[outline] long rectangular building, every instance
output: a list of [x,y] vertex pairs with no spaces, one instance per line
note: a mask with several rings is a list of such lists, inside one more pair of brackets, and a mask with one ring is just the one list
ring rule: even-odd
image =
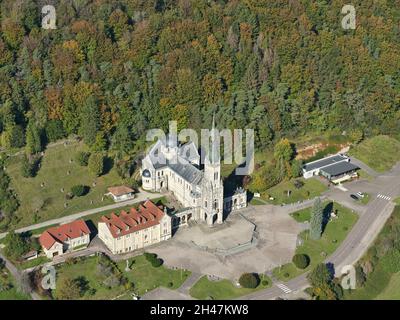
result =
[[350,158],[342,154],[337,154],[332,156],[321,159],[307,163],[303,167],[303,176],[307,179],[318,175],[322,176],[326,178],[334,183],[339,183],[343,181],[351,179],[353,176],[357,175],[356,171],[360,168],[350,162]]
[[164,211],[149,200],[137,208],[131,208],[129,212],[121,211],[119,215],[112,213],[109,217],[103,216],[98,224],[98,233],[99,237],[113,254],[121,254],[144,248],[151,245],[167,240],[171,238],[172,228],[172,218]]

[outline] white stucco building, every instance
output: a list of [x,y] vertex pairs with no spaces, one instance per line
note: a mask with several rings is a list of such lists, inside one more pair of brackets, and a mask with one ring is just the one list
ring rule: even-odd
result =
[[50,228],[43,232],[39,238],[40,243],[44,252],[49,259],[54,257],[79,248],[83,248],[88,246],[90,242],[90,231],[86,223],[82,220],[79,220],[56,227]]
[[167,240],[171,238],[172,230],[172,218],[164,211],[158,207],[148,199],[144,204],[140,205],[138,209],[133,208],[128,212],[122,210],[118,216],[114,212],[109,216],[103,216],[98,224],[98,236],[113,254],[121,254],[144,248],[151,245]]

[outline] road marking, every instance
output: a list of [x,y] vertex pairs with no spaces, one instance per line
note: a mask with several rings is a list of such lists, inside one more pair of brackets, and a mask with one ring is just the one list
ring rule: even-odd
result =
[[287,294],[292,292],[292,290],[285,285],[283,284],[276,284],[277,287],[281,289],[281,290]]
[[391,199],[391,197],[384,195],[380,194],[379,193],[377,197],[382,199],[390,201]]
[[336,188],[344,192],[347,192],[349,190],[347,189],[342,185],[340,184],[336,186]]

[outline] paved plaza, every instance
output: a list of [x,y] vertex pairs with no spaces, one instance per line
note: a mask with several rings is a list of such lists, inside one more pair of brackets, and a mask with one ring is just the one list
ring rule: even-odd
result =
[[[223,226],[219,226],[209,229],[202,225],[196,225],[180,229],[171,240],[154,247],[150,250],[164,259],[166,265],[188,269],[194,272],[235,280],[244,272],[255,272],[262,273],[290,260],[295,252],[297,237],[302,227],[292,219],[284,208],[267,205],[252,206],[233,214],[225,221]],[[249,242],[254,235],[256,236],[253,243],[235,251],[235,246],[240,246]],[[227,255],[226,250],[232,251],[232,254]]]

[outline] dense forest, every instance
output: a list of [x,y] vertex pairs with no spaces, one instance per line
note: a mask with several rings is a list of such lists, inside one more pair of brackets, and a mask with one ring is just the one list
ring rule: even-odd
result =
[[[250,127],[256,129],[256,147],[266,147],[284,136],[289,138],[309,132],[319,133],[328,130],[359,130],[365,135],[383,134],[398,134],[400,117],[400,0],[373,0],[353,1],[357,11],[357,30],[342,30],[341,25],[343,1],[331,0],[306,1],[302,0],[221,0],[217,1],[179,0],[67,0],[61,1],[1,0],[0,56],[0,131],[2,148],[26,146],[31,153],[39,151],[45,142],[76,133],[93,149],[108,149],[124,154],[141,147],[146,129],[155,127],[167,129],[169,119],[177,120],[180,127],[202,128],[216,111],[219,127],[236,128]],[[41,29],[41,7],[52,3],[57,11],[57,30]]]

